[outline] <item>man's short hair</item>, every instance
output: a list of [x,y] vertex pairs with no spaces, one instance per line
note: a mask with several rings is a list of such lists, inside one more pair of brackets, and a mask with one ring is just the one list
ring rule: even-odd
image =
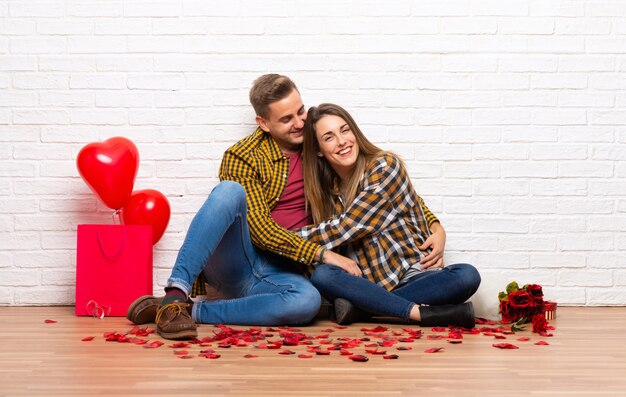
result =
[[269,115],[269,105],[288,96],[294,89],[297,90],[295,83],[291,79],[286,76],[277,74],[266,74],[257,78],[254,82],[249,94],[250,101],[257,115],[267,119]]

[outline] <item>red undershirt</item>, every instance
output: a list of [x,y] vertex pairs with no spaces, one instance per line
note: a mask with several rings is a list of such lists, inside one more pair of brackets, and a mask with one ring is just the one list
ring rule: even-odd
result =
[[276,223],[288,230],[296,229],[313,223],[309,213],[306,212],[305,207],[304,185],[301,152],[284,154],[289,157],[289,170],[286,187],[278,202],[271,212],[271,214]]

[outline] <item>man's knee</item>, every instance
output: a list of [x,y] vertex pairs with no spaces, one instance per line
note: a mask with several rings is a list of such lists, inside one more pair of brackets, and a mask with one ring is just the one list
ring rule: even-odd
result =
[[311,281],[314,286],[318,288],[326,286],[333,282],[336,278],[336,272],[338,268],[336,266],[323,264],[317,267],[311,277]]
[[321,296],[316,288],[309,284],[302,284],[296,289],[290,292],[286,302],[286,306],[282,312],[287,322],[293,324],[304,324],[310,322],[316,315],[319,311],[321,303]]
[[461,282],[463,287],[467,292],[469,296],[473,295],[478,289],[480,285],[481,281],[481,277],[479,272],[473,265],[469,264],[457,264],[458,272],[461,278]]
[[237,212],[246,212],[246,192],[242,185],[236,182],[230,181],[222,181],[216,185],[205,202],[201,210],[202,211],[211,211],[212,214],[221,213],[226,213],[230,210],[234,210]]

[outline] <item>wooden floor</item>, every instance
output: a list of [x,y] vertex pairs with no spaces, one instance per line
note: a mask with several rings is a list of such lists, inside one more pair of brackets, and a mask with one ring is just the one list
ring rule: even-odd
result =
[[[294,355],[279,355],[275,349],[258,349],[253,342],[247,347],[219,348],[215,342],[210,346],[222,356],[218,359],[199,358],[198,353],[207,347],[171,348],[171,342],[152,335],[143,339],[164,341],[165,345],[152,350],[128,343],[106,342],[102,334],[108,331],[127,332],[133,327],[125,318],[77,318],[70,307],[0,307],[0,396],[60,395],[66,396],[326,396],[626,396],[626,308],[558,308],[558,318],[550,322],[556,329],[553,337],[543,337],[526,330],[501,340],[485,335],[464,335],[461,344],[449,344],[444,340],[428,340],[427,335],[442,334],[425,327],[423,338],[385,348],[389,354],[399,354],[399,360],[384,360],[381,355],[367,354],[369,362],[354,362],[334,350],[329,356],[315,355],[310,359],[298,358],[298,354],[307,354],[306,346],[286,347],[298,353]],[[300,328],[306,335],[317,336],[333,330],[328,339],[365,337],[362,327],[372,328],[378,324],[357,324],[345,329],[334,328],[335,324],[328,321],[318,321],[314,325]],[[205,324],[199,328],[200,338],[214,335],[215,327]],[[504,350],[495,348],[491,344],[503,342],[517,345],[519,349]],[[187,350],[194,359],[179,359],[173,350]],[[402,331],[403,325],[390,325],[386,334]],[[429,354],[423,351],[433,347],[444,347],[443,351]],[[365,346],[349,349],[356,354],[365,354]],[[410,346],[411,350],[397,351],[399,345]],[[548,341],[548,346],[534,345],[539,340]],[[93,341],[80,341],[87,336],[96,336]],[[57,323],[45,323],[45,319],[54,319]],[[380,340],[372,336],[367,344]],[[521,337],[529,337],[530,341],[517,341]],[[245,358],[248,353],[258,357]]]

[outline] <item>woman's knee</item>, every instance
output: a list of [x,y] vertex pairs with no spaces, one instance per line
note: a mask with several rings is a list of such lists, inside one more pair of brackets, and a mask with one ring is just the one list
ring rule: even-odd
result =
[[461,287],[463,290],[467,291],[468,297],[474,294],[478,289],[480,285],[481,281],[481,277],[479,272],[472,264],[460,264],[452,265],[455,266],[455,272],[458,273],[460,279]]
[[323,264],[317,267],[313,273],[311,277],[311,281],[314,286],[318,288],[323,288],[329,285],[334,283],[336,279],[336,273],[339,268],[335,267],[337,266]]
[[292,324],[305,324],[310,322],[316,315],[319,311],[321,303],[321,296],[317,289],[312,284],[301,284],[296,290],[290,291],[286,297],[286,303],[284,309],[281,314],[284,318],[282,322]]

